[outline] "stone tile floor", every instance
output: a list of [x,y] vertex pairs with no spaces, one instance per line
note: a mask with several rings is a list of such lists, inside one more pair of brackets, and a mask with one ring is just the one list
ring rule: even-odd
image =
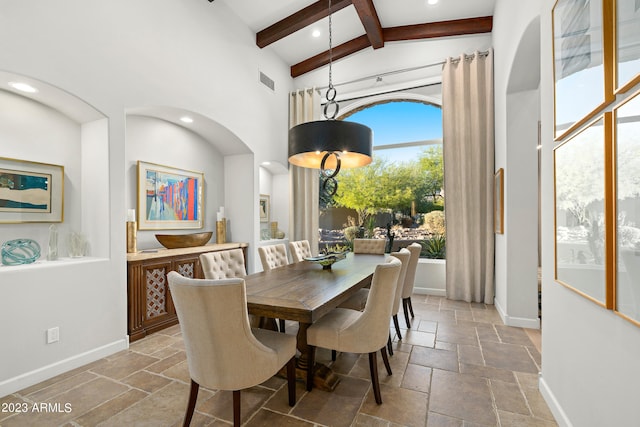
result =
[[[537,387],[541,360],[539,332],[504,326],[493,306],[448,300],[441,297],[413,295],[414,317],[411,330],[402,330],[403,340],[394,339],[394,356],[390,357],[393,375],[388,377],[378,357],[383,404],[376,405],[372,395],[367,355],[339,354],[331,368],[341,376],[341,382],[332,393],[316,389],[307,394],[301,381],[297,385],[297,404],[292,408],[287,405],[285,379],[275,377],[260,385],[242,392],[242,419],[245,426],[421,426],[425,427],[532,426],[557,426]],[[2,398],[0,403],[25,403],[29,412],[20,414],[0,412],[0,427],[23,426],[181,426],[187,400],[190,380],[180,329],[177,325],[135,342],[126,350]],[[222,426],[232,424],[231,392],[201,389],[192,426]],[[50,403],[49,407],[59,411],[33,412],[33,403]],[[318,362],[331,364],[330,352],[318,349]],[[287,333],[296,334],[296,323],[287,322]],[[400,324],[404,325],[401,311]]]

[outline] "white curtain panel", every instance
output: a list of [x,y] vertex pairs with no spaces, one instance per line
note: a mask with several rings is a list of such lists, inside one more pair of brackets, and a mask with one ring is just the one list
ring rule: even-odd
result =
[[485,55],[477,52],[472,56],[462,55],[458,58],[450,58],[445,62],[442,81],[443,97],[443,143],[445,174],[444,181],[446,205],[445,210],[447,247],[446,278],[446,291],[448,299],[494,304],[494,245],[493,212],[494,146],[494,99],[493,76],[493,51]]
[[[290,165],[289,171],[290,181],[290,230],[289,235],[291,241],[308,240],[310,244],[311,250],[314,255],[318,253],[319,231],[319,172],[315,169],[304,168]],[[295,91],[290,94],[290,127],[309,121],[317,120],[320,115],[320,98],[316,88]]]

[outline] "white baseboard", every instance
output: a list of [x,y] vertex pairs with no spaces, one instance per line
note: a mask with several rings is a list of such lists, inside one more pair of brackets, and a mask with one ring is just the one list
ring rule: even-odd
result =
[[507,315],[497,299],[494,299],[494,304],[504,324],[508,326],[525,328],[534,329],[540,329],[540,320],[538,317],[534,318],[524,318],[511,316]]
[[87,364],[128,348],[128,336],[125,338],[71,357],[0,382],[0,397],[5,396],[51,378],[55,376]]
[[430,295],[446,297],[446,290],[444,289],[434,288],[414,287],[414,288],[413,292],[417,294],[424,295]]
[[539,379],[539,390],[559,426],[564,427],[573,427],[573,425],[570,421],[566,414],[555,397],[553,393],[548,386],[541,373]]

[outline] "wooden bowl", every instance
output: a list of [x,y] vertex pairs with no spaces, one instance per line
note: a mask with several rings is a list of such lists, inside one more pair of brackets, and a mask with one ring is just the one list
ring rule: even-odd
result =
[[155,237],[165,248],[170,249],[203,246],[211,239],[213,232],[203,232],[199,233],[176,235],[156,234]]

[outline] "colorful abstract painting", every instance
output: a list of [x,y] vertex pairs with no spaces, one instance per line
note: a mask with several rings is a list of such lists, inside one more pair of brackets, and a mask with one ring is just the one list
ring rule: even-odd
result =
[[138,216],[140,229],[169,229],[202,228],[203,174],[185,170],[143,162],[138,162]]

